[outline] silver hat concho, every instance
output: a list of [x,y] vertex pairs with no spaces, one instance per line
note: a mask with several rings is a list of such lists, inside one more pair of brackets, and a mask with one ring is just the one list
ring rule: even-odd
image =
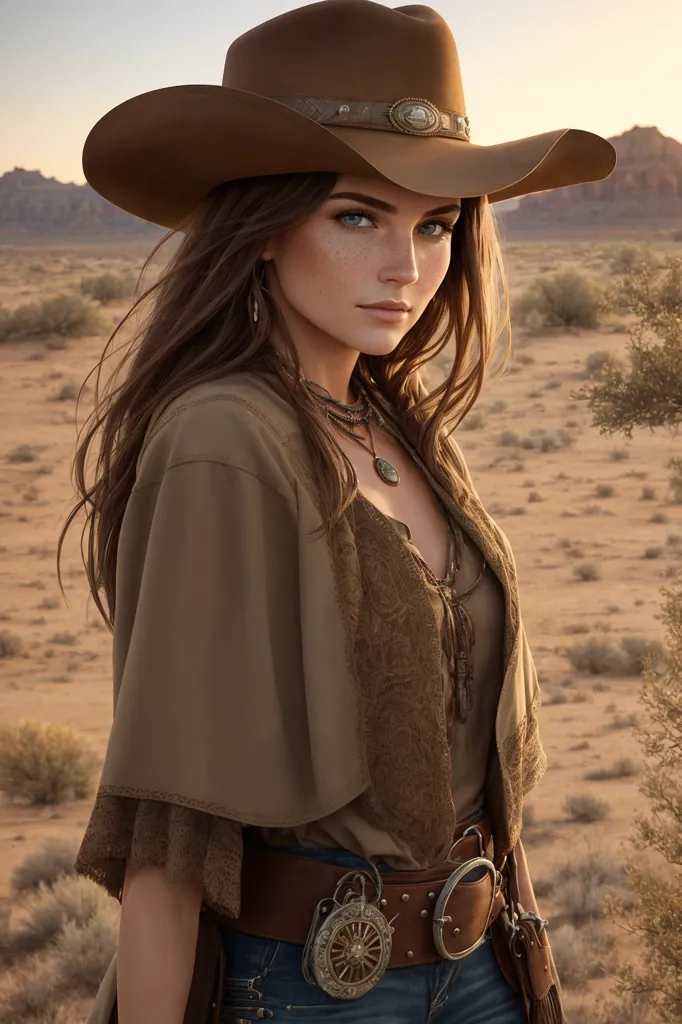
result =
[[426,100],[413,97],[408,97],[397,101],[391,106],[388,112],[388,116],[392,124],[399,130],[405,133],[424,136],[437,134],[441,128],[441,113],[437,106]]

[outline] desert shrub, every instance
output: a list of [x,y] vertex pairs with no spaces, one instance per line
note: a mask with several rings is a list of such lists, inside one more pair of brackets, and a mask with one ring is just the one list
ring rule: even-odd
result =
[[651,262],[650,254],[640,246],[629,244],[624,244],[615,252],[610,267],[612,274],[627,274],[641,266]]
[[105,903],[98,904],[95,912],[84,923],[73,920],[67,921],[55,941],[53,959],[57,984],[64,990],[74,989],[95,994],[105,974],[117,946],[119,911],[117,902],[108,896]]
[[610,484],[598,484],[595,489],[595,497],[603,499],[611,497],[615,494],[614,487]]
[[[619,996],[629,999],[643,997],[656,1013],[656,1020],[671,1022],[682,1020],[682,869],[682,805],[680,783],[682,775],[682,586],[679,582],[671,589],[663,589],[664,599],[662,617],[665,624],[668,656],[664,674],[646,669],[639,699],[647,715],[638,733],[645,761],[640,791],[645,800],[646,812],[636,819],[635,851],[627,863],[628,880],[634,896],[634,907],[625,907],[617,901],[611,901],[609,916],[621,923],[638,941],[638,961],[635,967],[624,967],[619,973]],[[653,852],[657,862],[654,870],[649,869],[640,849]]]
[[614,730],[618,730],[637,727],[638,723],[638,719],[636,714],[632,713],[627,715],[620,714],[616,714],[612,720],[607,724],[607,728]]
[[666,513],[662,512],[656,512],[650,517],[649,522],[656,524],[665,524],[669,522],[669,517]]
[[655,500],[656,496],[656,492],[655,488],[649,485],[646,485],[641,488],[640,500],[648,501]]
[[595,675],[634,676],[642,674],[647,656],[655,662],[660,661],[664,653],[661,643],[641,637],[629,636],[621,638],[619,647],[593,637],[581,643],[576,643],[568,647],[565,652],[573,668],[577,671]]
[[480,429],[485,426],[485,421],[481,413],[477,412],[472,412],[461,422],[461,429],[471,431]]
[[652,430],[662,426],[676,427],[682,419],[682,392],[680,388],[682,377],[682,258],[668,258],[663,269],[645,264],[622,280],[612,301],[635,315],[635,322],[631,328],[626,367],[613,368],[577,392],[571,392],[571,397],[586,400],[593,416],[593,424],[603,434],[611,435],[617,431],[631,440],[634,427],[648,427]]
[[46,724],[35,721],[25,721],[16,726],[3,726],[0,730],[0,788],[10,799],[18,799],[36,804],[55,804],[70,799],[83,799],[92,792],[92,776],[95,764],[94,755],[76,730],[69,726]]
[[78,846],[72,841],[56,835],[45,839],[41,847],[27,857],[15,870],[11,879],[11,887],[15,894],[36,891],[41,885],[52,886],[58,878],[75,873],[74,864]]
[[35,461],[37,457],[32,447],[28,445],[19,445],[7,454],[7,460],[12,463],[23,463]]
[[656,559],[660,557],[663,553],[664,549],[660,546],[652,546],[646,548],[643,554],[643,558],[648,559]]
[[516,447],[519,445],[520,441],[519,435],[515,432],[510,430],[505,430],[500,435],[498,439],[498,445],[509,447]]
[[64,338],[73,337],[81,337],[96,334],[102,328],[97,308],[78,296],[58,295],[54,297],[29,303],[18,307],[0,321],[0,341],[25,338],[34,338],[57,336]]
[[618,758],[610,767],[605,767],[594,769],[585,773],[584,779],[592,781],[598,781],[625,778],[634,776],[639,770],[637,764],[632,758],[626,757]]
[[573,567],[572,574],[578,581],[595,581],[600,579],[600,572],[598,566],[593,563],[579,563]]
[[36,958],[29,963],[13,970],[8,979],[9,984],[0,1011],[0,1024],[52,1024],[58,1020],[57,1014],[60,1002],[60,994],[57,989],[54,965],[50,959]]
[[571,327],[593,328],[598,326],[600,312],[603,302],[603,295],[591,279],[576,270],[566,270],[535,281],[517,301],[514,305],[514,315],[519,321],[530,326]]
[[619,364],[619,360],[611,353],[607,350],[595,350],[588,354],[584,362],[583,376],[592,378],[600,375],[606,366],[613,366]]
[[76,400],[78,396],[78,389],[76,385],[72,384],[63,384],[57,393],[54,395],[53,400],[58,401],[69,401]]
[[22,640],[19,635],[3,628],[0,632],[0,659],[12,657],[21,653],[23,648]]
[[678,457],[673,457],[668,460],[667,467],[672,470],[668,481],[670,489],[672,493],[673,501],[677,504],[682,504],[682,459]]
[[542,428],[537,428],[528,435],[519,439],[519,443],[522,448],[529,450],[535,450],[543,452],[550,452],[562,449],[571,445],[574,439],[568,431],[561,427],[556,431],[546,430]]
[[588,823],[603,820],[609,816],[609,803],[590,793],[580,793],[578,794],[569,794],[564,801],[563,808],[567,818],[577,822]]
[[9,952],[15,956],[39,952],[49,946],[69,921],[81,927],[106,908],[111,898],[107,894],[104,889],[88,879],[75,875],[58,878],[51,886],[41,884],[36,891],[29,894],[22,903],[18,923],[9,930]]
[[131,274],[117,274],[109,272],[95,276],[81,279],[80,289],[83,294],[104,304],[113,300],[128,298],[133,295],[135,284],[135,277]]
[[613,937],[606,934],[600,926],[594,926],[587,928],[577,929],[569,924],[563,924],[552,932],[551,941],[552,951],[560,981],[566,988],[581,990],[590,979],[601,976],[608,967],[604,962],[607,957],[610,964],[614,943]]

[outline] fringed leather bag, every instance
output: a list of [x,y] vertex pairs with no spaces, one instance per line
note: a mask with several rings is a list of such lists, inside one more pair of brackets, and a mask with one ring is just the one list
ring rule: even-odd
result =
[[519,894],[516,859],[512,850],[503,868],[507,905],[492,924],[491,931],[494,952],[506,980],[522,996],[527,1019],[531,1024],[565,1024],[566,1020],[562,1004],[560,988],[556,975],[546,928],[547,922],[532,911],[524,911],[519,899]]

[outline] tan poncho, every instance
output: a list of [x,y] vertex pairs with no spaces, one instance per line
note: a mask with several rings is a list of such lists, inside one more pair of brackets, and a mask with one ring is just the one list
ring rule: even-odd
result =
[[[408,842],[419,860],[435,863],[448,851],[455,823],[442,684],[441,645],[432,607],[412,555],[360,494],[333,535],[311,536],[321,522],[303,438],[297,419],[275,379],[240,373],[186,391],[153,420],[138,462],[136,480],[125,513],[119,542],[113,664],[115,713],[95,809],[113,796],[163,802],[171,815],[193,810],[211,815],[210,834],[203,837],[206,874],[216,876],[228,859],[238,857],[234,823],[277,828],[315,821],[356,800],[368,823]],[[494,820],[496,850],[507,853],[519,838],[523,797],[542,776],[546,764],[537,729],[538,681],[520,616],[513,554],[501,530],[483,510],[457,445],[450,441],[467,493],[456,502],[425,469],[437,495],[478,545],[503,587],[505,598],[504,673],[495,726],[496,755],[491,761],[487,799]],[[122,880],[120,846],[93,860],[87,834],[76,867],[116,893]],[[108,1022],[115,989],[114,963],[98,995],[92,1023]],[[206,906],[216,905],[207,883]]]

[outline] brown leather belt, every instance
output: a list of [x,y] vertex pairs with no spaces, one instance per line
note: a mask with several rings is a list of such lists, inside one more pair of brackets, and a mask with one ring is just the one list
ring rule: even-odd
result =
[[[239,919],[221,919],[221,927],[275,940],[304,945],[318,904],[323,900],[330,900],[338,883],[350,871],[347,867],[298,856],[264,846],[245,843],[241,882],[242,899]],[[481,833],[484,851],[489,845],[491,824],[487,817],[473,822],[462,822],[455,835],[457,846],[451,853],[452,860],[427,871],[382,873],[381,911],[394,928],[389,968],[435,962],[443,958],[434,938],[434,915],[444,886],[451,886],[459,865],[481,855],[481,843],[477,834],[461,835],[473,824]],[[504,906],[504,896],[492,871],[487,869],[482,877],[474,881],[458,880],[438,916],[444,919],[435,929],[448,956],[454,959],[474,946]],[[375,899],[375,890],[373,884],[367,886],[367,901]]]

